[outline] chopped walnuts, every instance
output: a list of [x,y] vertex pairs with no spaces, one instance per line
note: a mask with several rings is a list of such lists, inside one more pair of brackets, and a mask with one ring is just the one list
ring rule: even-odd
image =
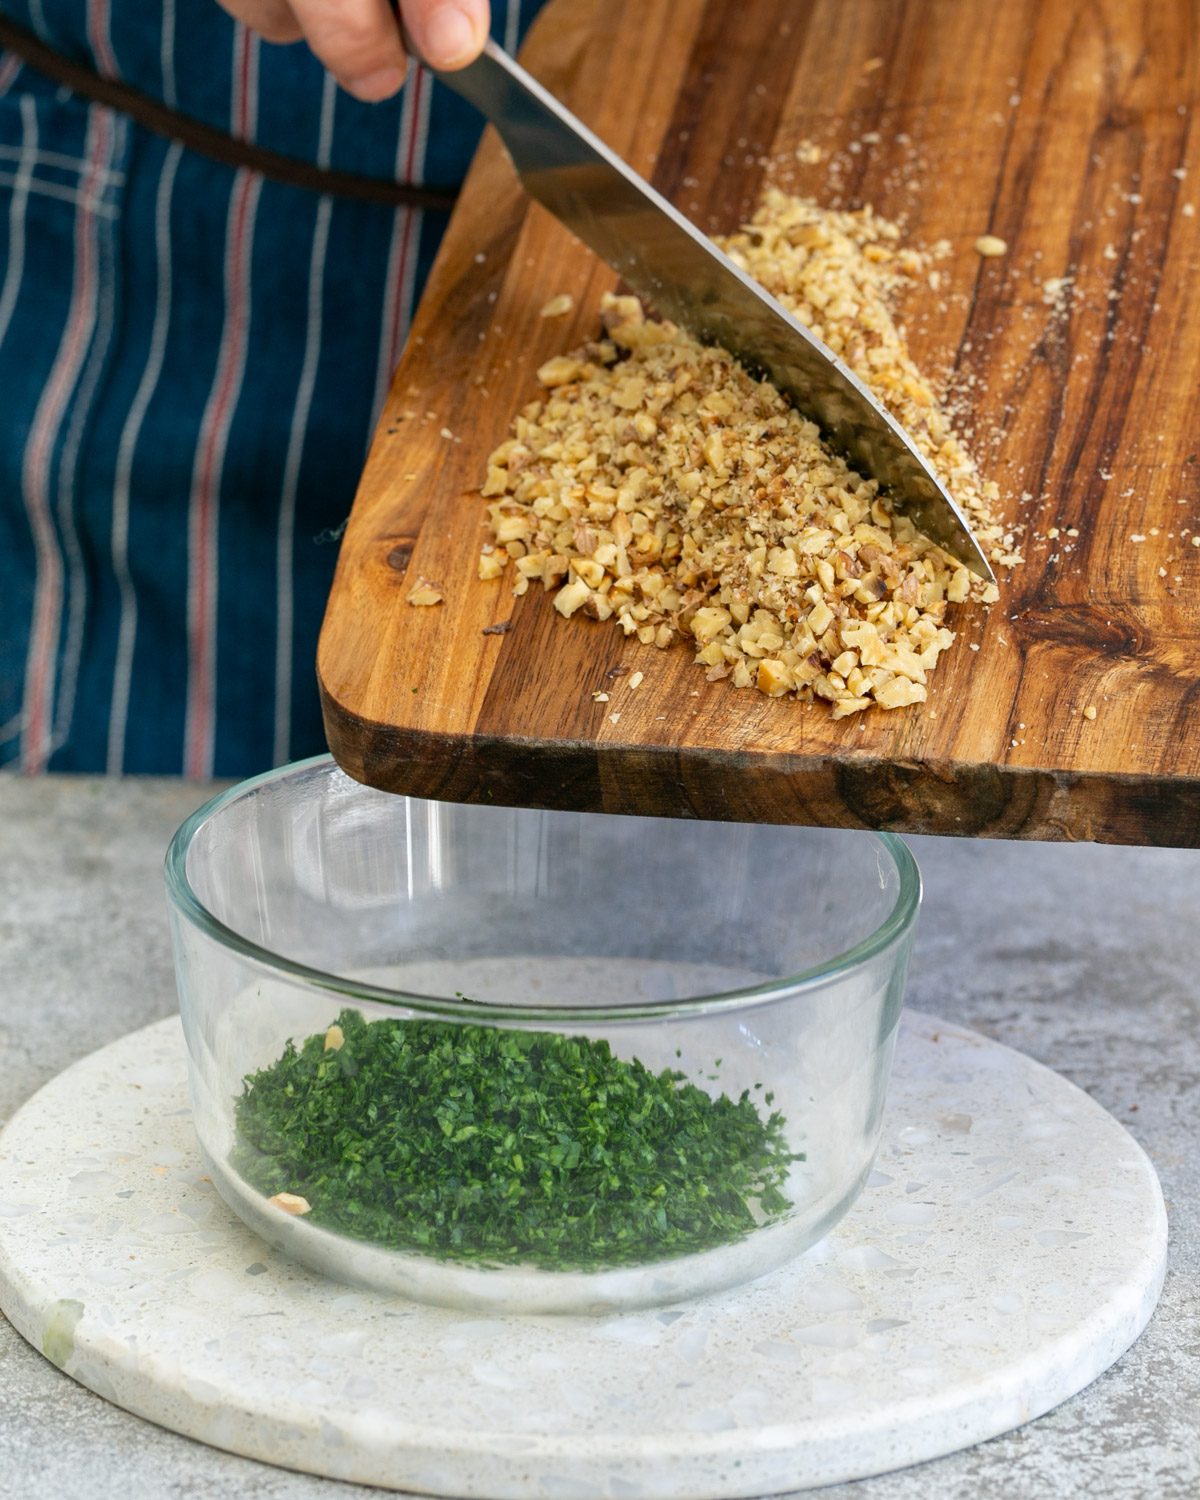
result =
[[302,1196],[286,1192],[280,1192],[269,1198],[268,1203],[293,1216],[301,1216],[311,1212],[311,1205],[307,1199]]
[[443,596],[440,590],[426,579],[421,578],[409,592],[407,598],[410,606],[419,607],[430,607],[443,602]]
[[[489,462],[485,482],[495,559],[513,559],[518,594],[540,580],[561,614],[615,620],[626,634],[660,648],[687,639],[709,678],[775,695],[826,699],[840,718],[871,706],[897,708],[924,701],[929,673],[955,638],[944,622],[948,604],[997,596],[942,551],[822,442],[817,428],[720,348],[704,347],[669,322],[647,320],[635,297],[604,298],[604,337],[540,367],[542,398],[527,405]],[[991,510],[998,491],[982,480],[930,386],[913,363],[889,307],[900,285],[926,270],[929,257],[898,247],[898,230],[870,212],[831,212],[771,189],[750,225],[723,243],[729,255],[803,320],[874,389],[947,483],[992,559],[1009,567],[1021,559]]]

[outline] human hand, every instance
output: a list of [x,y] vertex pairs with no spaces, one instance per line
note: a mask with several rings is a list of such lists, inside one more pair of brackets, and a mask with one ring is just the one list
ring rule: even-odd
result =
[[[283,43],[305,39],[313,52],[346,90],[363,101],[377,102],[395,94],[405,79],[406,59],[397,16],[389,0],[218,0],[228,12],[267,41]],[[436,69],[456,69],[474,60],[485,43],[489,21],[488,0],[400,0],[399,9],[404,25],[423,57]]]

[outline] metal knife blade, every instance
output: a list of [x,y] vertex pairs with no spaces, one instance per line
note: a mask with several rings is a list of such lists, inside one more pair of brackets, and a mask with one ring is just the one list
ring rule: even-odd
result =
[[994,582],[993,572],[960,510],[902,428],[840,359],[723,253],[490,39],[479,59],[459,71],[433,70],[438,79],[480,110],[497,129],[525,189],[661,313],[707,343],[719,344],[786,394],[798,410],[815,421],[833,446],[882,486],[919,529],[981,578]]

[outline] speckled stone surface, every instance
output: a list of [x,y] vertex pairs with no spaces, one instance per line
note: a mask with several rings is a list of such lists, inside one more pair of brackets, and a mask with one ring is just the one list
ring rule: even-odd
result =
[[[1047,1495],[1115,1500],[1182,1500],[1200,1493],[1200,1158],[1200,855],[1191,852],[914,839],[928,891],[910,982],[910,1001],[1017,1047],[1071,1078],[1126,1124],[1147,1151],[1164,1186],[1171,1231],[1167,1278],[1157,1313],[1134,1347],[1080,1396],[1004,1437],[912,1469],[823,1491],[832,1500],[1040,1500]],[[33,783],[0,776],[0,1115],[6,1115],[74,1059],[175,1008],[160,868],[169,834],[210,790],[176,783],[54,779]],[[134,1492],[172,1500],[340,1500],[368,1491],[232,1457],[131,1417],[64,1376],[0,1320],[0,1496],[107,1500]]]
[[1146,1324],[1162,1285],[1166,1216],[1154,1169],[1126,1131],[1073,1084],[980,1035],[911,1013],[903,1021],[875,1173],[847,1217],[804,1257],[742,1288],[664,1309],[599,1317],[489,1316],[337,1287],[266,1249],[216,1196],[191,1130],[183,1033],[174,1019],[138,1031],[81,1061],[41,1089],[0,1134],[0,1304],[19,1331],[63,1370],[117,1404],[217,1446],[319,1474],[481,1500],[715,1500],[809,1487],[886,1471],[990,1437],[1072,1396],[1117,1358]]

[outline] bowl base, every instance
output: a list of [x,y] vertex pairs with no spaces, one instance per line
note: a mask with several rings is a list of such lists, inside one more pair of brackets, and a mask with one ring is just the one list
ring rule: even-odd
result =
[[879,1473],[971,1445],[1048,1410],[1089,1383],[1136,1339],[1157,1301],[1165,1262],[1166,1218],[1155,1172],[1128,1132],[1082,1092],[1046,1068],[976,1034],[908,1012],[902,1023],[877,1164],[862,1195],[832,1232],[800,1258],[736,1290],[663,1309],[595,1318],[478,1315],[339,1286],[273,1252],[221,1203],[194,1140],[179,1022],[165,1021],[108,1046],[56,1078],[13,1117],[0,1138],[0,1305],[22,1335],[83,1384],[134,1413],[227,1450],[330,1477],[449,1496],[563,1500],[563,1496],[738,1497],[776,1493]]

